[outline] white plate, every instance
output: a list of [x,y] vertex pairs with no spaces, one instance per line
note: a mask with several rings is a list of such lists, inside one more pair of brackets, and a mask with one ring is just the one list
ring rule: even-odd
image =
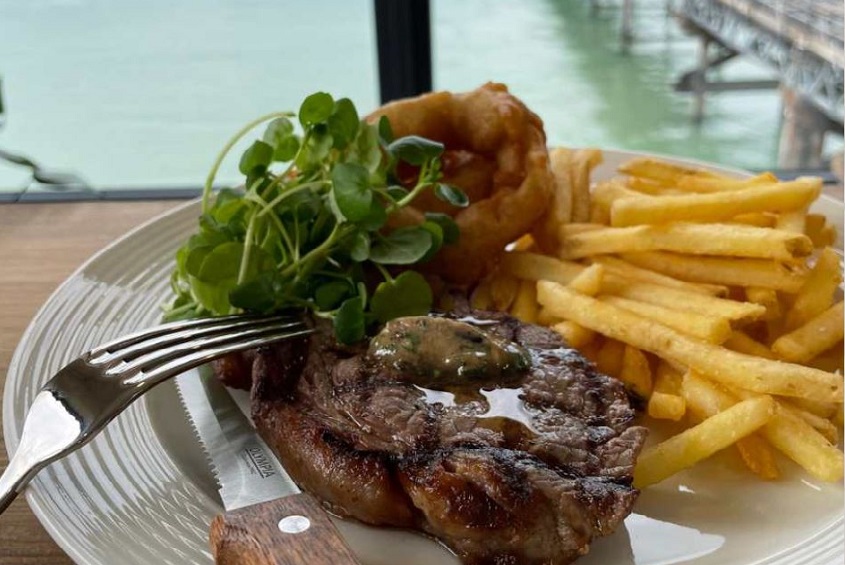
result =
[[[173,383],[166,383],[126,411],[87,447],[42,471],[25,494],[31,507],[53,538],[76,562],[87,565],[211,563],[206,540],[209,521],[221,510],[207,466],[174,396]],[[728,452],[643,493],[624,527],[614,535],[598,541],[579,565],[666,565],[674,563],[717,564],[822,565],[843,563],[843,485],[818,483],[785,461],[788,477],[774,484],[755,481]],[[61,366],[92,346],[121,334],[158,323],[159,305],[166,300],[172,253],[195,227],[198,203],[188,203],[142,226],[97,254],[77,271],[51,297],[36,316],[20,342],[9,368],[3,403],[5,441],[11,453],[17,448],[26,410],[39,387]],[[344,521],[340,526],[350,543],[368,565],[457,563],[452,556],[433,542],[411,533],[372,529]],[[843,205],[824,197],[816,205],[842,231]],[[608,151],[597,176],[606,177],[631,153]]]

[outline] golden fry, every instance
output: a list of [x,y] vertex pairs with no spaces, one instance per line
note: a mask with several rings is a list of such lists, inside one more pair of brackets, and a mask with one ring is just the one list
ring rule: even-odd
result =
[[627,345],[624,350],[621,370],[618,379],[627,384],[636,394],[647,400],[651,395],[652,389],[652,380],[650,367],[647,359],[643,353],[638,349]]
[[750,355],[773,360],[777,358],[767,346],[755,340],[742,331],[735,330],[724,343],[724,346],[731,350]]
[[589,221],[593,223],[608,224],[610,219],[610,212],[613,202],[618,199],[625,198],[652,198],[628,188],[622,180],[618,179],[611,179],[611,180],[598,183],[593,190],[591,196],[591,211]]
[[536,298],[536,283],[524,280],[519,282],[519,287],[515,298],[514,298],[510,314],[525,323],[536,323],[539,307]]
[[631,300],[643,302],[707,316],[725,318],[736,321],[746,321],[760,319],[765,313],[765,308],[757,304],[742,302],[689,292],[680,289],[663,287],[648,283],[626,283],[610,277],[605,277],[603,285],[603,292]]
[[603,156],[601,151],[594,149],[579,149],[572,156],[572,222],[585,222],[590,220],[591,211],[590,172],[603,161]]
[[491,282],[490,278],[485,278],[480,282],[473,291],[470,299],[470,303],[473,309],[482,310],[489,310],[493,307],[493,303],[491,293]]
[[587,267],[574,263],[560,260],[547,256],[529,252],[512,252],[504,254],[500,267],[501,271],[522,279],[534,281],[547,280],[564,284],[568,284],[584,271]]
[[807,276],[786,316],[784,327],[785,331],[790,331],[800,326],[828,309],[832,303],[834,294],[842,280],[839,258],[836,252],[830,248],[825,248],[820,254],[814,266]]
[[806,277],[806,272],[802,267],[760,259],[746,259],[690,256],[666,252],[654,251],[622,254],[622,258],[641,267],[651,269],[676,278],[687,281],[767,288],[792,293],[798,292]]
[[597,355],[596,365],[600,372],[617,378],[621,375],[624,352],[626,348],[625,344],[619,341],[611,339],[607,339],[600,349]]
[[505,312],[509,311],[510,307],[513,303],[519,291],[520,283],[519,279],[504,272],[498,272],[491,280],[490,292],[493,308],[496,310]]
[[648,403],[647,410],[650,417],[657,419],[665,419],[677,421],[683,417],[686,411],[686,402],[681,393],[681,374],[665,361],[661,361],[655,371],[653,391]]
[[574,322],[568,321],[563,321],[552,326],[552,329],[558,333],[571,348],[580,349],[587,346],[596,336],[595,332],[580,325]]
[[537,317],[536,323],[543,326],[549,327],[564,321],[562,318],[555,316],[551,315],[546,309],[540,308]]
[[843,325],[845,321],[843,314],[843,302],[839,302],[809,321],[804,325],[777,339],[772,345],[772,351],[782,359],[798,363],[806,363],[824,351],[830,348],[843,339]]
[[624,278],[633,281],[656,284],[684,290],[696,293],[722,297],[727,295],[729,289],[725,286],[701,283],[692,283],[673,278],[649,269],[639,267],[620,259],[609,256],[598,256],[590,259],[592,263],[597,263],[603,265],[607,272]]
[[654,354],[669,361],[685,366],[719,382],[761,393],[803,397],[829,402],[842,402],[843,384],[841,376],[809,367],[753,357],[698,340],[620,308],[574,292],[559,284],[542,281],[538,285],[538,301],[552,313],[576,322],[601,334]]
[[769,444],[758,431],[741,439],[736,442],[736,447],[745,465],[754,473],[764,480],[777,480],[780,476],[780,471],[776,461],[775,454]]
[[598,298],[603,302],[609,303],[655,321],[691,336],[716,344],[722,343],[730,336],[732,331],[728,318],[704,315],[691,312],[675,310],[662,306],[615,296],[602,296]]
[[820,433],[834,446],[838,444],[839,440],[839,432],[837,428],[829,419],[822,417],[800,408],[794,404],[789,400],[780,400],[779,404],[781,408],[793,415],[800,417]]
[[714,255],[768,259],[787,261],[809,255],[813,250],[812,241],[804,234],[750,226],[725,224],[700,224],[678,222],[659,225],[643,225],[621,228],[608,228],[575,234],[563,239],[560,255],[564,259],[576,259],[592,255],[661,250],[698,255]]
[[833,482],[842,480],[843,474],[843,453],[828,442],[826,438],[803,419],[785,411],[780,408],[767,426],[763,430],[764,437],[774,446],[805,469],[812,475],[820,480]]
[[739,180],[735,179],[715,178],[706,178],[701,176],[685,175],[678,179],[675,185],[680,189],[690,192],[698,192],[702,193],[740,190],[762,184],[768,184],[778,182],[777,177],[768,171],[759,175],[746,179]]
[[586,295],[593,296],[597,295],[601,291],[604,275],[604,268],[598,264],[593,264],[583,271],[568,284],[569,288]]
[[770,320],[780,318],[782,311],[779,299],[776,291],[770,288],[748,287],[744,291],[749,302],[760,304],[766,308],[766,313],[763,319]]
[[775,227],[779,230],[782,230],[798,234],[804,234],[806,225],[807,207],[786,212],[784,212],[778,216]]
[[738,215],[751,212],[781,212],[804,208],[817,198],[821,190],[822,183],[820,178],[807,178],[789,182],[755,186],[744,190],[706,194],[677,195],[656,197],[621,198],[613,201],[610,210],[611,226],[622,227],[641,224],[656,224],[674,221],[714,221],[727,220]]
[[730,180],[729,178],[705,169],[694,168],[667,162],[645,157],[640,157],[631,160],[621,165],[617,171],[635,177],[641,177],[667,185],[676,185],[681,178],[690,177],[724,180]]
[[736,442],[739,439],[747,436],[764,426],[772,417],[775,410],[775,401],[769,396],[760,396],[743,401],[706,419],[700,423],[661,443],[644,450],[638,459],[634,474],[634,486],[641,488],[659,482],[680,471],[687,468]]
[[764,228],[774,228],[777,221],[777,215],[763,212],[757,212],[753,213],[741,214],[730,219],[728,223],[742,224]]

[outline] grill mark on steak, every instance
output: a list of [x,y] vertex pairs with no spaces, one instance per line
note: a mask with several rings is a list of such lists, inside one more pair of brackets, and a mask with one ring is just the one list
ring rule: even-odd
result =
[[[318,323],[314,334],[257,350],[251,363],[253,417],[259,432],[278,455],[297,484],[322,500],[330,511],[375,525],[417,528],[438,538],[469,564],[567,564],[586,552],[593,538],[611,533],[631,510],[638,493],[631,485],[633,466],[645,438],[645,429],[632,425],[635,414],[622,384],[597,372],[594,366],[545,328],[524,324],[504,314],[466,311],[452,317],[469,314],[483,333],[528,349],[532,366],[520,375],[508,377],[505,387],[518,387],[529,426],[507,418],[488,422],[482,416],[489,408],[477,387],[494,385],[481,378],[465,396],[459,386],[454,406],[430,402],[411,374],[373,361],[365,346],[345,347],[335,343],[330,326]],[[233,383],[232,373],[217,373]]]

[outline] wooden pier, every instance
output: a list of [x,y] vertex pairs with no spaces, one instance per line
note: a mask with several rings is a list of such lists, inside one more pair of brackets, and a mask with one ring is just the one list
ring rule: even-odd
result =
[[[691,92],[695,95],[694,118],[701,120],[704,114],[706,93],[740,89],[781,87],[784,104],[784,123],[781,136],[779,164],[783,168],[820,166],[822,143],[826,133],[832,131],[842,134],[845,103],[843,96],[843,77],[845,73],[845,3],[841,0],[682,0],[670,8],[686,29],[700,37],[701,43],[696,68],[682,76],[676,85],[676,90]],[[708,82],[706,72],[738,56],[753,56],[775,71],[778,81]]]

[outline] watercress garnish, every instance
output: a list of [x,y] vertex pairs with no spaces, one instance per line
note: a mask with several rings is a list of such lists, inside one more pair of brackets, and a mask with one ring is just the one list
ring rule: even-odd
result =
[[[168,320],[243,312],[267,313],[291,309],[305,310],[332,320],[338,340],[350,344],[365,337],[368,329],[399,316],[427,314],[434,298],[425,277],[408,268],[432,258],[441,246],[455,242],[459,235],[456,223],[447,214],[429,213],[421,225],[386,229],[390,215],[411,204],[422,191],[433,190],[437,197],[456,206],[467,206],[467,196],[457,187],[439,183],[443,144],[417,136],[395,137],[386,117],[373,124],[361,120],[349,98],[336,99],[320,91],[305,98],[298,112],[271,113],[247,124],[222,148],[206,180],[198,229],[177,252],[171,284],[175,297],[164,313]],[[245,178],[243,189],[211,190],[222,161],[238,141],[265,121],[263,135],[242,154],[238,168]],[[406,188],[397,184],[395,170],[402,161],[419,171],[415,185]]]

